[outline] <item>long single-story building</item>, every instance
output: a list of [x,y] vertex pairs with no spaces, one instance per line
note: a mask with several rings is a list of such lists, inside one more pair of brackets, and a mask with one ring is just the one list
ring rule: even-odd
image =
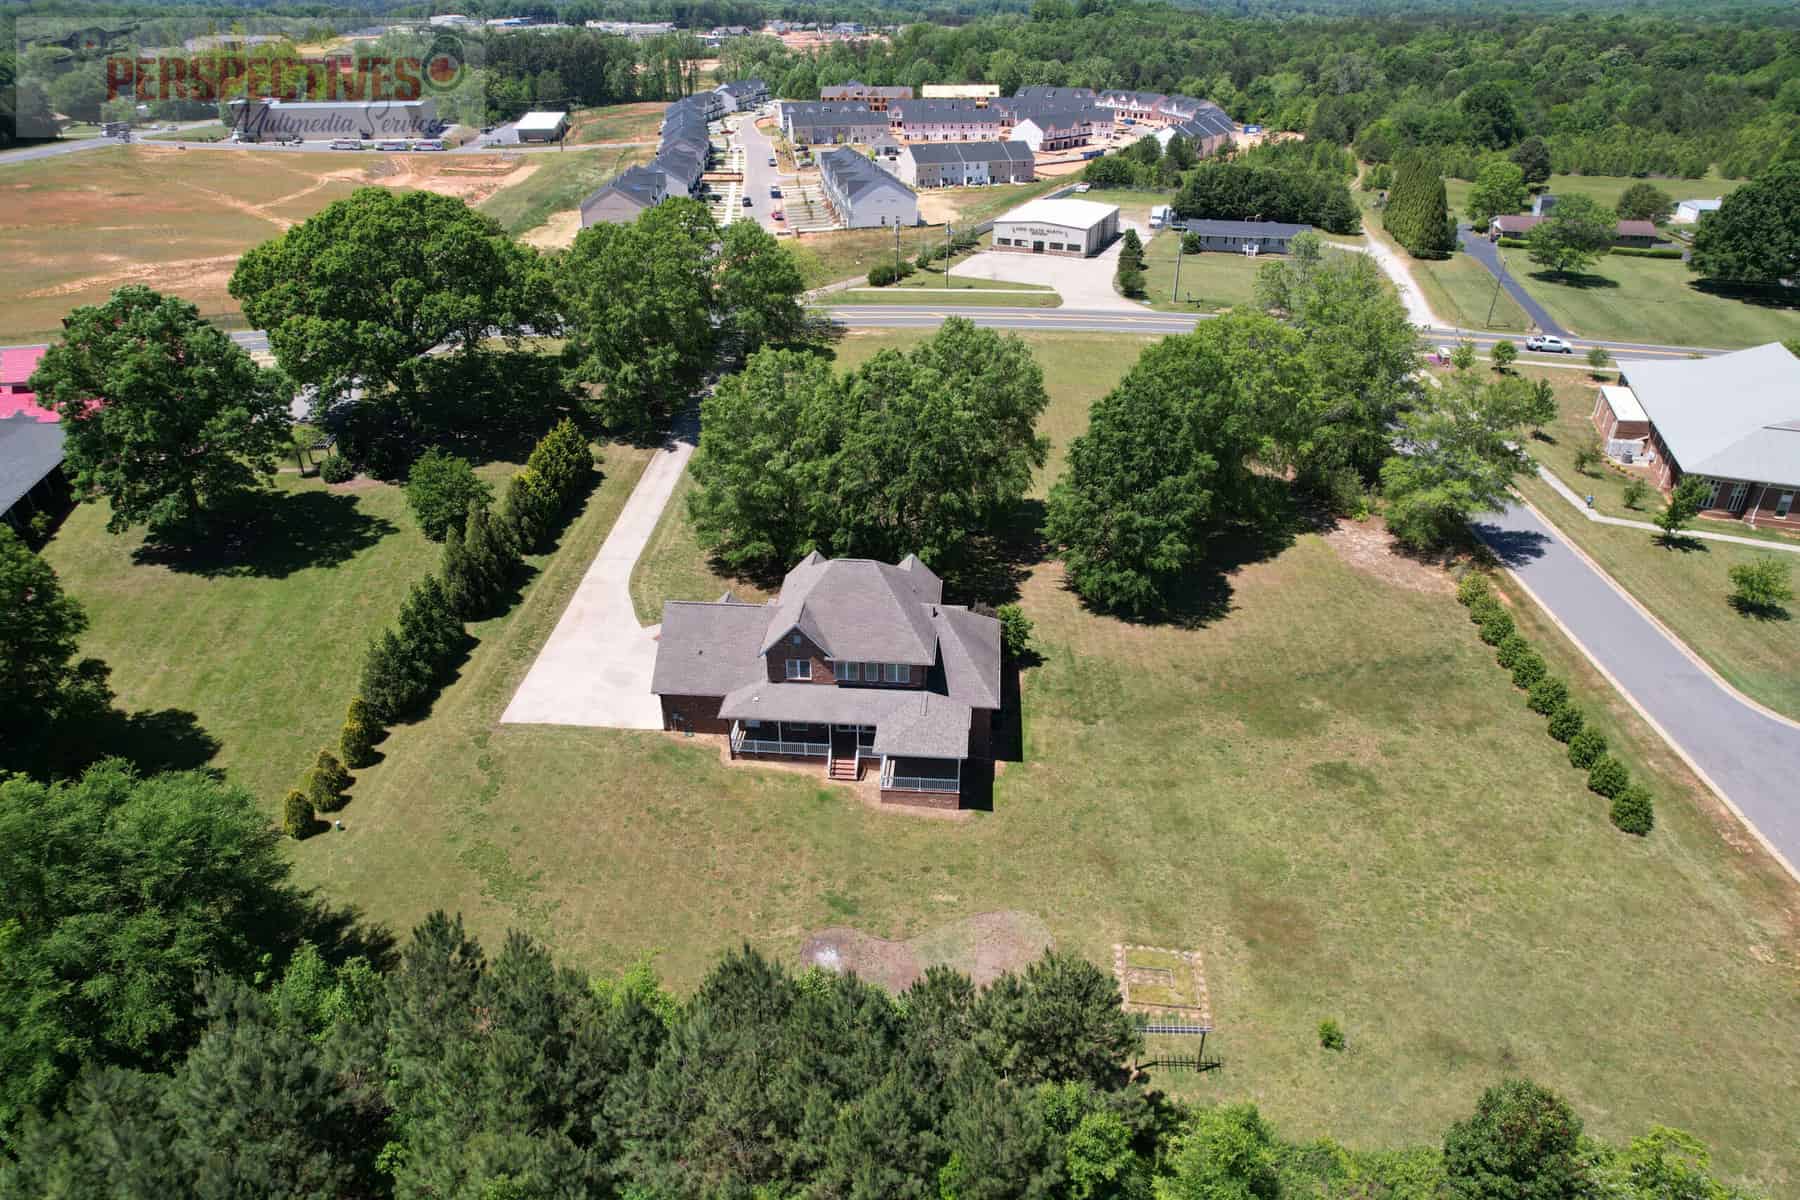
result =
[[272,98],[230,100],[232,126],[242,140],[256,141],[292,133],[308,140],[325,140],[340,136],[367,139],[393,138],[436,135],[441,129],[434,100],[361,102],[287,101]]
[[1314,231],[1311,225],[1275,222],[1202,219],[1190,219],[1180,223],[1186,234],[1199,236],[1202,250],[1250,254],[1269,252],[1287,253],[1293,238],[1299,234]]
[[562,140],[569,128],[569,118],[567,112],[547,111],[535,111],[527,113],[514,124],[519,143],[555,142]]
[[46,349],[43,345],[0,349],[0,518],[22,535],[28,532],[30,520],[41,511],[55,513],[68,506],[70,490],[61,470],[65,434],[58,413],[40,406],[28,383]]
[[1032,253],[1049,253],[1084,257],[1095,255],[1119,235],[1119,207],[1093,201],[1063,198],[1034,200],[996,219],[993,230],[993,249]]
[[895,225],[909,226],[918,224],[917,196],[910,188],[859,152],[847,147],[839,147],[818,156],[822,189],[831,209],[848,228],[868,228]]
[[[1622,246],[1649,248],[1666,241],[1651,221],[1636,219],[1618,221],[1615,228],[1614,244]],[[1496,240],[1501,236],[1524,237],[1537,225],[1547,218],[1547,214],[1503,214],[1492,219],[1490,226],[1490,237]]]
[[814,552],[789,571],[775,600],[764,605],[741,602],[728,593],[713,603],[666,602],[652,681],[667,730],[723,736],[732,759],[814,761],[826,777],[850,783],[872,772],[883,802],[942,808],[960,807],[968,763],[991,759],[993,717],[1002,707],[1000,622],[942,600],[942,581],[912,555],[895,564],[863,559],[826,559]]
[[1666,493],[1688,474],[1703,478],[1709,487],[1703,510],[1707,515],[1800,530],[1800,512],[1795,512],[1795,498],[1800,489],[1800,361],[1780,343],[1770,344],[1704,359],[1628,360],[1619,362],[1620,385],[1601,389],[1591,417],[1610,455],[1647,462],[1657,486]]
[[897,157],[895,172],[900,181],[913,188],[986,185],[992,183],[1032,182],[1035,178],[1035,158],[1030,147],[1022,141],[981,141],[977,142],[919,143],[903,147]]

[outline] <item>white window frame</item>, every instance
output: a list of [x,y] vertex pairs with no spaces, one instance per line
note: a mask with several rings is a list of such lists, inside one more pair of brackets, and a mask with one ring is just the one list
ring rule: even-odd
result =
[[800,659],[788,658],[785,664],[785,679],[791,681],[810,681],[812,677],[811,672],[812,663],[810,659]]
[[1727,512],[1740,512],[1747,500],[1749,484],[1747,481],[1736,481],[1731,488],[1725,508]]
[[834,678],[840,682],[860,682],[860,663],[856,661],[833,661]]

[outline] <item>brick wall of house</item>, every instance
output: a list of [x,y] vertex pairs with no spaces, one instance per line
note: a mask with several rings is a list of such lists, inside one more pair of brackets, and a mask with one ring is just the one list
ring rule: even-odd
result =
[[664,695],[659,697],[661,704],[664,730],[691,730],[698,733],[729,733],[731,722],[719,716],[723,697]]
[[[805,658],[812,662],[810,683],[834,684],[831,662],[821,649],[803,634],[792,632],[783,635],[779,644],[773,648],[767,656],[768,679],[772,682],[803,682],[798,680],[789,681],[786,677],[786,663],[788,659]],[[797,636],[801,639],[800,644],[795,646],[793,639]]]
[[[1760,497],[1753,492],[1751,497],[1756,509],[1746,513],[1746,517],[1753,520],[1756,525],[1795,531],[1800,531],[1800,486],[1771,484],[1764,486]],[[1776,517],[1776,510],[1784,494],[1794,494],[1786,517]]]
[[1596,405],[1592,415],[1593,424],[1603,442],[1614,439],[1621,440],[1631,440],[1646,437],[1650,431],[1649,422],[1640,420],[1619,420],[1603,394],[1597,391]]

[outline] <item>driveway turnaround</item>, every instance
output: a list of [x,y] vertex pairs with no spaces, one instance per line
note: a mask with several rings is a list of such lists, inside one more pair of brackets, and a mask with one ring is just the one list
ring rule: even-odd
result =
[[1517,302],[1537,328],[1546,333],[1565,338],[1572,337],[1519,282],[1506,267],[1497,246],[1484,235],[1475,234],[1469,228],[1459,228],[1458,235],[1462,248],[1483,265],[1505,291]]
[[659,701],[650,691],[659,628],[639,626],[630,593],[630,576],[694,450],[698,429],[689,419],[651,460],[542,650],[501,717],[502,724],[542,724],[655,730],[663,726]]
[[1800,859],[1800,727],[1749,702],[1700,665],[1685,647],[1655,624],[1530,509],[1515,502],[1499,515],[1476,522],[1476,533],[1674,747],[1739,814],[1792,875]]

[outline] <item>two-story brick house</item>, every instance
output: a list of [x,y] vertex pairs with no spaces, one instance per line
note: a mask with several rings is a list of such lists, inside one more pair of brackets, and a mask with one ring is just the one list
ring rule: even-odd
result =
[[966,762],[990,758],[992,717],[1001,706],[1001,646],[999,621],[942,601],[942,581],[913,555],[896,565],[863,559],[826,559],[813,552],[787,573],[777,600],[752,605],[727,594],[713,603],[670,602],[665,605],[652,683],[667,729],[725,735],[733,758],[816,759],[830,778],[853,781],[876,771],[884,802],[950,808],[960,806]]

